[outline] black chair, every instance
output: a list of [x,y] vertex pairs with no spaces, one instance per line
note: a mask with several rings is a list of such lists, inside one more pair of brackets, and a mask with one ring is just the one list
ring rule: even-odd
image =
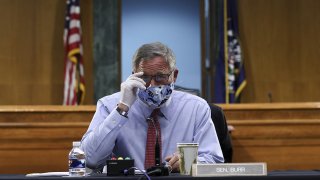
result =
[[198,89],[187,88],[182,86],[176,85],[174,87],[175,91],[176,90],[189,93],[197,96],[200,96],[200,90]]
[[209,104],[209,105],[211,109],[211,117],[215,126],[215,127],[219,141],[222,151],[225,161],[225,163],[230,163],[232,162],[233,152],[233,148],[232,144],[231,137],[223,110],[218,106],[213,104]]

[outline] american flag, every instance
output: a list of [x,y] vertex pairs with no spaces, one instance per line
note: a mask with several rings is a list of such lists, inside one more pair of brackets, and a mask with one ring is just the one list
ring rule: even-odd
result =
[[83,65],[83,51],[81,39],[80,11],[80,7],[79,0],[67,0],[66,3],[67,7],[66,12],[64,33],[63,41],[64,39],[65,57],[65,63],[64,86],[64,96],[63,105],[79,105],[83,103],[85,92],[84,70]]

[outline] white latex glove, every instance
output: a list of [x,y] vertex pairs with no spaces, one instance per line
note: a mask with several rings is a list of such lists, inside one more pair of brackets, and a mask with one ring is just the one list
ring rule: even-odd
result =
[[136,99],[136,96],[137,88],[144,89],[146,89],[145,85],[147,84],[140,78],[139,77],[143,75],[143,72],[139,72],[131,75],[125,81],[121,83],[120,99],[120,103],[126,105],[129,109],[130,107]]

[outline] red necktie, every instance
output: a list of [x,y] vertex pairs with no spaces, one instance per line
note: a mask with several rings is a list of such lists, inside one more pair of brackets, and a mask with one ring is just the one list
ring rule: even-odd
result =
[[[156,165],[155,159],[156,157],[156,152],[155,154],[156,146],[156,140],[157,136],[158,136],[159,151],[160,157],[159,156],[160,160],[159,162],[161,162],[161,131],[160,124],[158,120],[159,109],[155,109],[151,114],[150,118],[147,119],[148,126],[147,137],[146,145],[145,164],[145,169],[147,169],[151,167]],[[156,127],[157,129],[157,130],[155,129]],[[156,134],[158,133],[158,135],[157,135]]]

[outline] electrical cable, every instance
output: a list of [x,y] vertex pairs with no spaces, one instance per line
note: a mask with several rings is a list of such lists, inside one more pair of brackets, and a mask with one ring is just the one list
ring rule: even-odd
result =
[[138,179],[144,178],[142,177],[145,177],[149,180],[151,180],[150,176],[144,171],[136,167],[130,167],[129,169],[125,169],[124,172],[125,175],[127,175],[129,170],[133,169],[136,170],[140,171],[144,176],[142,176]]

